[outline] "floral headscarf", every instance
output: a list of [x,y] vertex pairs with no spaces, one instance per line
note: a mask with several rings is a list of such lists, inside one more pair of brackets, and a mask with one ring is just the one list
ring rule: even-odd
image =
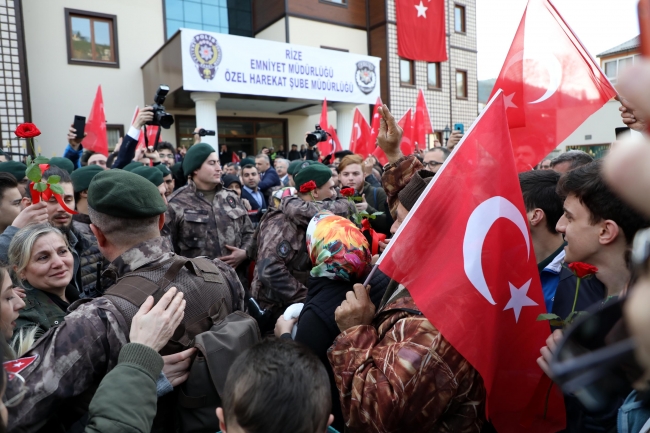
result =
[[313,265],[310,276],[317,277],[324,277],[334,280],[354,281],[365,277],[370,270],[371,252],[366,238],[357,227],[349,220],[326,211],[322,211],[312,218],[307,229],[307,249]]

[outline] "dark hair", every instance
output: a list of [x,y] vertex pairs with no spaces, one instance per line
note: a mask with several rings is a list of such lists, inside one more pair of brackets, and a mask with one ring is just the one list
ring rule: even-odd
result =
[[298,147],[298,145],[296,144],[291,144],[292,148],[294,146]]
[[[70,175],[67,171],[56,166],[51,166],[43,173],[42,178],[46,181],[51,175],[56,175],[60,177],[59,183],[68,183],[72,184],[72,181]],[[25,196],[31,200],[31,192],[29,188],[26,188],[25,192]]]
[[246,165],[242,167],[242,172],[243,174],[243,170],[250,169],[256,169],[257,171],[257,167],[255,165],[251,164],[246,164]]
[[318,358],[307,348],[290,340],[277,339],[264,341],[243,352],[233,363],[228,373],[223,395],[224,422],[234,421],[244,430],[251,433],[263,431],[273,433],[287,432],[298,433],[311,433],[325,431],[331,408],[331,396],[329,380],[325,368]]
[[555,158],[551,160],[551,168],[552,168],[561,163],[566,162],[571,162],[569,169],[572,170],[579,167],[590,163],[594,161],[593,157],[585,152],[580,150],[571,150],[561,154]]
[[560,174],[551,170],[536,170],[524,172],[519,174],[519,180],[527,212],[537,208],[543,210],[546,218],[547,229],[552,233],[556,233],[556,226],[563,213],[563,200],[556,191],[558,182],[561,176]]
[[338,174],[338,165],[333,164],[329,164],[328,167],[328,168],[332,169],[332,168],[336,170]]
[[89,150],[84,150],[81,157],[81,166],[86,166],[88,163],[89,158],[96,153],[96,152]]
[[114,161],[116,157],[116,153],[115,152],[111,152],[108,157],[106,163],[106,167],[110,169],[111,168],[112,168]]
[[173,145],[169,142],[165,141],[160,141],[157,146],[157,150],[165,149],[170,151],[174,154],[175,154],[176,150]]
[[13,188],[18,188],[18,182],[14,176],[10,173],[0,172],[0,199],[2,199],[6,190]]
[[589,164],[579,167],[564,174],[558,182],[557,191],[560,196],[565,197],[572,195],[579,199],[581,203],[589,209],[591,216],[591,223],[595,224],[603,220],[613,220],[623,231],[627,242],[631,243],[637,231],[642,228],[650,226],[650,222],[620,199],[609,187],[604,181],[602,173],[602,160],[598,160]]

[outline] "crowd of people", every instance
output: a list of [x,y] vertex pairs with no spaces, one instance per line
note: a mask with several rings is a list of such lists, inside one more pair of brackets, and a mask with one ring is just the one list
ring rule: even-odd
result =
[[[33,432],[325,432],[494,432],[486,413],[486,387],[480,374],[425,317],[405,286],[372,267],[463,136],[456,131],[445,145],[403,156],[400,149],[402,132],[386,105],[381,107],[377,143],[389,162],[382,166],[373,155],[361,156],[345,150],[321,157],[311,145],[292,145],[289,152],[264,148],[255,157],[234,158],[231,149],[203,144],[196,128],[193,146],[178,149],[166,141],[152,147],[137,147],[142,127],[153,118],[151,107],[143,108],[122,141],[109,156],[87,151],[71,126],[64,157],[50,159],[41,176],[61,186],[63,193],[44,200],[26,176],[27,165],[3,156],[0,165],[0,331],[0,347],[6,372],[0,376],[0,431]],[[566,339],[581,338],[570,322],[616,310],[615,325],[590,332],[603,344],[581,349],[570,356],[589,356],[599,351],[603,363],[576,392],[564,394],[568,432],[608,432],[637,433],[650,431],[650,356],[648,282],[650,203],[646,198],[650,150],[645,143],[617,143],[604,161],[574,150],[540,162],[537,169],[518,174],[547,312],[557,318],[549,323],[549,337],[538,358],[539,369],[562,385],[566,381],[554,366]],[[634,130],[646,132],[650,104],[645,80],[622,84],[621,119]],[[632,337],[631,362],[607,362],[608,347]],[[580,278],[567,266],[580,261],[596,268],[594,278]],[[613,383],[603,397],[588,386]]]

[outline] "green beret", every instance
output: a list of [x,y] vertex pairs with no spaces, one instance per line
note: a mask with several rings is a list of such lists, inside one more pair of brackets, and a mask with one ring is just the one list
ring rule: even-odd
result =
[[310,160],[303,160],[299,159],[301,160],[295,160],[290,163],[288,169],[287,168],[287,173],[292,176],[295,176],[301,169],[317,163],[316,161]]
[[103,170],[103,171],[95,176],[88,189],[88,203],[90,207],[98,212],[114,217],[132,219],[141,219],[156,216],[166,212],[167,207],[156,186],[142,176],[120,169]]
[[78,169],[71,173],[71,177],[75,194],[76,193],[81,192],[87,190],[92,180],[96,175],[104,170],[103,168],[97,165],[89,165]]
[[249,157],[242,159],[239,164],[242,168],[246,166],[247,165],[251,165],[255,166],[255,160],[252,158],[247,158]]
[[192,174],[196,170],[200,168],[201,166],[210,155],[216,151],[212,146],[206,143],[197,143],[189,148],[183,160],[182,164],[183,172],[188,176]]
[[153,167],[145,166],[141,166],[143,167],[138,167],[132,170],[132,173],[137,174],[145,178],[151,182],[157,187],[163,183],[163,175],[161,171]]
[[74,171],[74,165],[72,161],[67,158],[59,157],[53,157],[49,159],[49,164],[53,166],[56,166],[66,171],[70,174]]
[[133,161],[123,167],[123,170],[127,171],[131,171],[136,168],[139,167],[144,166],[144,163],[142,163],[137,161]]
[[303,168],[294,176],[294,182],[296,186],[296,189],[300,190],[300,187],[304,184],[310,181],[314,181],[319,188],[329,181],[332,176],[331,170],[323,164],[319,163],[315,163]]
[[164,178],[165,177],[172,174],[171,170],[164,164],[159,164],[154,166],[154,168],[158,169],[162,174]]
[[12,174],[19,182],[23,180],[26,176],[26,172],[27,166],[21,162],[15,161],[0,162],[0,172],[6,172]]

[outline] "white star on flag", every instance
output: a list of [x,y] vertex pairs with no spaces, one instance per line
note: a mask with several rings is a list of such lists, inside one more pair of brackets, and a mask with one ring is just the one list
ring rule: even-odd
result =
[[13,367],[18,368],[22,366],[24,364],[21,362],[16,362],[13,366]]
[[417,17],[423,16],[422,17],[426,18],[426,10],[429,8],[424,6],[422,1],[420,1],[419,5],[415,5],[415,7],[417,10]]
[[521,288],[516,288],[513,284],[509,283],[511,295],[511,298],[506,306],[503,310],[513,309],[517,323],[521,312],[522,308],[526,306],[537,306],[538,304],[527,296],[527,293],[530,287],[532,279],[526,282]]
[[515,93],[512,93],[512,94],[505,96],[504,97],[505,106],[506,110],[509,108],[519,108],[512,102],[513,96],[514,98]]

